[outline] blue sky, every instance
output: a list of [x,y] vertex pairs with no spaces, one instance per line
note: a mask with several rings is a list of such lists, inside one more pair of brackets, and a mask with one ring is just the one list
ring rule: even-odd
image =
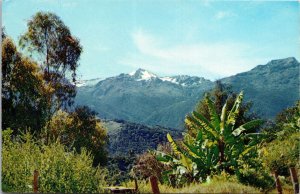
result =
[[260,64],[265,64],[270,60],[293,56],[300,60],[299,35],[300,29],[299,3],[295,1],[288,2],[252,1],[218,1],[174,0],[32,0],[3,0],[2,9],[2,19],[7,33],[17,42],[19,36],[26,31],[26,21],[38,11],[48,11],[56,13],[70,29],[73,35],[79,38],[84,50],[80,60],[79,75],[81,79],[88,79],[98,77],[107,77],[130,72],[139,68],[143,68],[161,76],[182,74],[202,76],[213,80],[241,72],[247,71]]

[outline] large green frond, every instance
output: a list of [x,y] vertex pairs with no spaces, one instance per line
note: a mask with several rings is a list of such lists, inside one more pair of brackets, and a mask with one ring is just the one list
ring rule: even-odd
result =
[[199,120],[200,120],[205,123],[205,124],[211,128],[214,128],[214,126],[201,114],[195,111],[193,111],[192,114],[193,116]]
[[195,158],[199,158],[203,156],[205,156],[200,152],[198,152],[197,147],[194,146],[185,142],[182,144],[184,145],[186,150],[188,151],[189,155],[190,155]]
[[208,107],[209,111],[210,117],[212,124],[216,130],[219,130],[220,128],[220,119],[217,113],[216,108],[213,102],[209,97],[207,94],[205,97],[205,101]]
[[214,138],[218,138],[218,133],[213,129],[215,128],[212,128],[203,121],[202,120],[197,118],[193,116],[191,117],[187,117],[187,120],[191,123],[192,123],[197,126],[198,126],[199,131],[201,129],[207,132],[208,134],[209,135]]
[[173,139],[169,133],[167,134],[167,138],[169,142],[170,143],[173,150],[175,154],[181,155],[182,153],[180,149]]

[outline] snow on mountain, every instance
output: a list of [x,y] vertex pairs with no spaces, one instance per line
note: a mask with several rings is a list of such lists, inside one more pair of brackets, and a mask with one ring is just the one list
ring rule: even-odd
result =
[[166,81],[171,82],[177,84],[179,84],[179,82],[177,82],[177,79],[173,77],[163,77],[159,78],[163,81]]
[[105,79],[101,78],[93,78],[95,79],[85,80],[78,80],[76,81],[76,85],[77,87],[90,86],[96,85],[97,83]]
[[156,78],[158,77],[154,74],[150,72],[143,69],[139,69],[134,72],[128,74],[138,81],[149,80],[154,79],[152,78]]
[[170,82],[174,84],[180,85],[185,87],[186,86],[195,86],[201,84],[206,81],[208,81],[201,77],[191,76],[184,75],[174,76],[159,77],[156,75],[146,70],[140,68],[140,69],[137,70],[128,74],[126,75],[128,75],[137,81],[150,81],[156,79],[160,80],[164,82]]

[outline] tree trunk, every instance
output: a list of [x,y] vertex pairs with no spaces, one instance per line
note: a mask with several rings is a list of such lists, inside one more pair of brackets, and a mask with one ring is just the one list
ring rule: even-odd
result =
[[276,188],[279,194],[282,194],[282,189],[280,181],[278,176],[278,172],[276,171],[273,173],[274,175],[276,186]]
[[135,193],[138,193],[138,183],[136,178],[134,179],[135,185]]
[[39,174],[37,170],[34,170],[34,176],[33,185],[33,189],[34,193],[37,193],[38,191],[38,178]]
[[218,141],[219,155],[219,164],[223,163],[225,161],[224,152],[225,142],[224,144],[223,138],[219,140]]
[[297,172],[295,167],[291,167],[289,168],[290,172],[291,178],[293,184],[294,190],[294,194],[298,194],[300,193],[299,188],[299,183],[297,175]]
[[150,179],[151,186],[153,194],[160,194],[159,188],[158,185],[157,177],[155,176],[151,176]]

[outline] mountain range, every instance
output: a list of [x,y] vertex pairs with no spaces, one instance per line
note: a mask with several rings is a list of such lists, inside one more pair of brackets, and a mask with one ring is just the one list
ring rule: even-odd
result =
[[[197,102],[202,99],[205,92],[211,90],[216,83],[202,77],[183,75],[164,77],[160,77],[146,70],[138,69],[137,71],[127,74],[124,73],[117,76],[104,79],[81,81],[77,91],[77,95],[75,101],[77,105],[87,105],[99,113],[99,117],[105,119],[119,119],[151,126],[159,125],[164,127],[182,129],[185,115],[193,110]],[[245,100],[254,102],[252,110],[264,119],[271,119],[282,110],[294,104],[299,98],[299,63],[295,58],[291,57],[283,59],[273,60],[264,65],[259,65],[251,70],[243,73],[221,79],[222,82],[231,85],[233,90],[237,92],[243,90],[245,94]]]

